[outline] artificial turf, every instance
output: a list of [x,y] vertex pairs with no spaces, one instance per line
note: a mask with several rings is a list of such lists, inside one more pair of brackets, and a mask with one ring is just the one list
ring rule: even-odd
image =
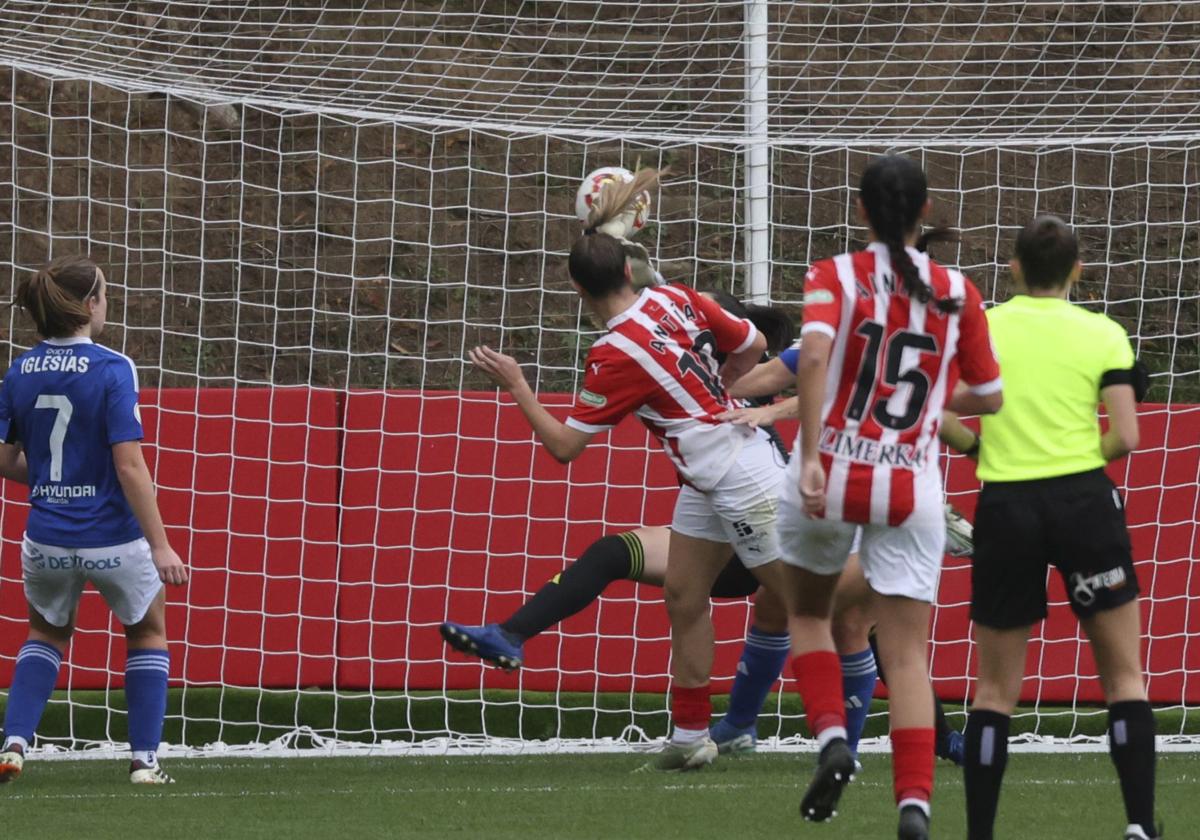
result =
[[[815,758],[810,754],[767,753],[740,759],[721,759],[715,767],[685,775],[630,774],[645,758],[632,754],[422,757],[248,758],[236,753],[166,763],[179,782],[169,789],[131,789],[121,760],[47,761],[32,757],[22,778],[0,789],[0,823],[7,836],[160,837],[177,840],[208,838],[406,837],[623,838],[822,836],[827,839],[895,837],[888,755],[864,754],[865,771],[846,794],[840,816],[829,826],[802,825],[796,810]],[[190,687],[171,692],[164,740],[192,745],[262,743],[296,732],[310,733],[286,742],[304,748],[332,736],[344,741],[410,742],[459,734],[525,739],[617,737],[632,725],[652,738],[666,733],[667,715],[662,695],[487,692],[361,694]],[[1012,756],[997,836],[1092,840],[1120,837],[1123,826],[1119,792],[1107,754],[1020,754]],[[58,692],[38,731],[43,743],[71,746],[126,739],[122,692]],[[1168,753],[1159,758],[1159,808],[1171,836],[1191,837],[1200,821],[1200,754]],[[1106,717],[1100,709],[1046,709],[1014,718],[1015,730],[1055,735],[1102,735]],[[935,798],[934,837],[964,837],[961,772],[942,763]],[[803,724],[793,695],[787,695],[760,720],[760,734],[795,734]],[[1177,708],[1157,712],[1160,734],[1196,733],[1200,717]],[[887,718],[879,713],[868,724],[868,735],[884,734]],[[951,723],[961,726],[961,712],[952,706]]]
[[[742,838],[761,837],[882,838],[895,836],[888,757],[864,755],[864,771],[844,796],[839,816],[825,827],[803,824],[798,816],[798,800],[815,759],[811,754],[775,753],[721,760],[711,768],[688,774],[631,774],[644,757],[632,754],[417,758],[219,758],[170,761],[168,768],[179,781],[169,788],[133,789],[127,782],[123,761],[30,761],[21,779],[0,789],[0,811],[6,836],[116,838],[143,836],[175,838],[445,838]],[[1010,760],[997,836],[1086,840],[1120,837],[1125,824],[1112,767],[1106,754],[1017,754]],[[1159,760],[1158,806],[1171,836],[1188,837],[1200,820],[1200,798],[1196,797],[1200,755],[1171,753]],[[965,832],[961,771],[944,763],[938,770],[933,837],[963,837]]]

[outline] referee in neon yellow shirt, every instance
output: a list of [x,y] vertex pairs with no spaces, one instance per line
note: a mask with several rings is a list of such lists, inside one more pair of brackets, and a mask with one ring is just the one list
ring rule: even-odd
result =
[[[979,652],[979,673],[966,731],[965,777],[969,840],[991,840],[1007,753],[1009,722],[1019,697],[1028,640],[1033,625],[1046,617],[1046,571],[1053,564],[1064,580],[1072,607],[1092,645],[1109,711],[1110,750],[1118,775],[1128,818],[1125,840],[1146,840],[1159,836],[1154,826],[1155,720],[1144,689],[1138,590],[1121,496],[1103,470],[1106,464],[1131,452],[1138,444],[1135,386],[1144,390],[1126,332],[1113,320],[1069,303],[1069,290],[1081,273],[1076,236],[1062,220],[1043,215],[1030,222],[1018,236],[1012,270],[1019,294],[988,312],[989,327],[1001,364],[1006,404],[999,413],[982,418],[979,439],[951,417],[946,432],[953,444],[978,458],[977,474],[983,484],[976,515],[971,610]],[[1106,407],[1111,426],[1103,434],[1096,414],[1099,401]]]

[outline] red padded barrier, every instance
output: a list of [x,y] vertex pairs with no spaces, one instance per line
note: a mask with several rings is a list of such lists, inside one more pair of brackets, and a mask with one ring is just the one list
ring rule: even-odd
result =
[[[489,393],[378,391],[346,393],[307,388],[145,391],[142,398],[151,461],[173,542],[194,569],[187,591],[172,591],[169,621],[176,646],[172,677],[194,684],[434,689],[510,686],[550,690],[664,690],[669,651],[667,621],[656,594],[624,583],[612,587],[602,610],[587,610],[527,646],[528,667],[518,676],[501,674],[446,652],[435,627],[445,616],[468,622],[503,617],[600,534],[669,521],[676,488],[673,470],[637,422],[629,420],[568,468],[558,464],[534,445],[517,408]],[[1200,470],[1200,406],[1144,406],[1141,451],[1112,469],[1126,495],[1136,560],[1145,592],[1151,694],[1158,702],[1200,702],[1200,645],[1200,611],[1188,607],[1200,594],[1197,474]],[[1025,699],[1059,703],[1100,699],[1093,666],[1056,581],[1050,588],[1057,605],[1030,650],[1030,665],[1041,674],[1025,683]],[[932,669],[943,696],[962,699],[968,688],[963,675],[974,668],[968,634],[969,563],[947,560],[933,632],[937,645]],[[119,686],[124,647],[96,594],[90,593],[81,606],[70,680],[75,687]],[[1,684],[6,684],[23,631],[17,543],[25,517],[22,489],[5,486],[0,519],[5,545],[0,560]],[[727,690],[747,618],[746,605],[718,605],[717,690]],[[970,514],[977,486],[967,461],[950,460],[947,481],[952,500]],[[560,415],[571,398],[551,394],[542,398]]]
[[[141,402],[147,444],[144,449],[158,488],[159,503],[173,546],[192,568],[192,580],[185,589],[169,589],[168,629],[171,637],[182,641],[172,649],[172,678],[192,683],[289,687],[332,684],[337,583],[340,416],[336,391],[302,388],[271,389],[185,389],[143,390]],[[76,636],[59,684],[88,689],[121,684],[125,650],[119,627],[90,587],[80,604]],[[11,502],[26,497],[23,489],[6,485],[3,508],[3,578],[20,579],[19,542],[26,514],[23,506]],[[9,622],[0,649],[0,684],[8,683],[15,653],[23,638]],[[0,594],[0,617],[21,617],[25,610],[19,585],[7,585]]]

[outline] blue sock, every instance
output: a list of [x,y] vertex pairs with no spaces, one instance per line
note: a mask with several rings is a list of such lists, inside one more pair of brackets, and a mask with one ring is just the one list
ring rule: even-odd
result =
[[5,712],[4,731],[6,739],[18,738],[27,746],[31,743],[38,724],[55,686],[61,663],[61,653],[52,645],[41,641],[29,640],[19,649]]
[[877,679],[876,662],[871,649],[867,648],[860,652],[840,657],[843,679],[843,693],[845,698],[847,722],[847,743],[856,754],[874,693]]
[[125,679],[125,693],[127,702],[129,739],[132,751],[153,754],[159,747],[161,741],[166,704],[169,669],[169,654],[167,650],[135,649],[128,652]]
[[746,728],[755,722],[771,689],[783,670],[790,652],[790,636],[787,632],[780,634],[764,632],[751,625],[737,669],[737,673],[732,687],[729,705],[725,720],[734,727]]

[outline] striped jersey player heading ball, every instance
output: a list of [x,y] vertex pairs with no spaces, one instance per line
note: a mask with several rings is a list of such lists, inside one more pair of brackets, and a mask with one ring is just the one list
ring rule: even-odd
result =
[[715,419],[733,406],[718,375],[717,352],[742,353],[754,343],[758,332],[750,322],[728,314],[716,302],[684,286],[666,285],[643,290],[636,303],[607,322],[609,332],[594,343],[586,359],[584,385],[566,425],[590,434],[607,431],[632,411],[659,440],[684,481],[702,490],[710,489],[725,473],[749,433],[744,429]]

